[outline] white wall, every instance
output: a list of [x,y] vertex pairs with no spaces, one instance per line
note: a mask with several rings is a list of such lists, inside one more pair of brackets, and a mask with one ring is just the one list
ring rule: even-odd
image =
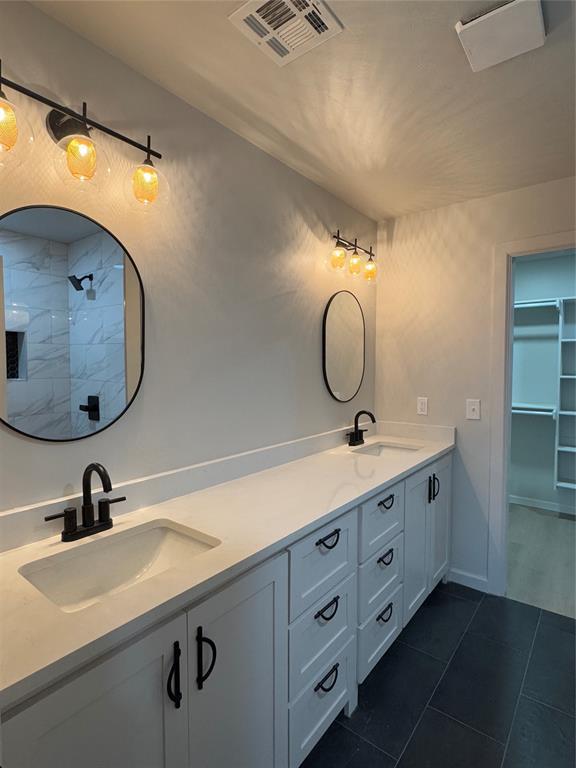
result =
[[[0,178],[0,213],[32,203],[62,205],[87,213],[115,233],[129,251],[141,271],[146,293],[146,366],[142,390],[129,412],[106,432],[74,444],[48,444],[26,439],[0,426],[0,510],[74,492],[78,488],[82,469],[91,460],[103,461],[116,482],[346,425],[359,407],[373,407],[375,293],[370,286],[354,287],[367,317],[368,368],[359,397],[347,405],[334,402],[323,385],[321,362],[321,322],[324,305],[332,293],[351,284],[325,272],[323,259],[330,245],[330,232],[336,228],[368,245],[376,240],[375,223],[23,2],[0,4],[0,47],[5,75],[77,107],[85,99],[94,117],[143,141],[149,131],[155,144],[166,156],[160,165],[171,185],[170,206],[144,214],[128,207],[119,175],[98,194],[77,192],[60,183],[52,162],[56,149],[42,129],[46,110],[23,97],[13,97],[32,122],[37,139],[29,157],[8,177]],[[138,152],[114,141],[104,142],[116,172],[128,170],[128,164],[142,160]]]
[[[377,332],[376,409],[379,418],[455,425],[458,431],[453,484],[453,575],[462,582],[486,587],[489,537],[490,433],[500,425],[491,424],[490,382],[492,314],[496,244],[572,229],[575,225],[574,179],[569,178],[400,218],[380,228],[380,248],[383,277],[378,287]],[[465,421],[465,398],[482,398],[482,420]],[[416,417],[416,396],[429,397],[429,416]]]

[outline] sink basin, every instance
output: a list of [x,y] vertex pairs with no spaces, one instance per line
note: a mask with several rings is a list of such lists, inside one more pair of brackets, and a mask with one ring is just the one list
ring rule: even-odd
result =
[[131,529],[110,535],[98,540],[93,540],[64,552],[26,564],[19,569],[20,574],[63,611],[72,612],[84,609],[146,580],[151,579],[172,568],[184,565],[194,558],[219,545],[220,540],[169,520],[157,519]]
[[388,442],[379,442],[369,444],[356,449],[352,452],[357,453],[378,456],[383,454],[400,453],[420,450],[423,446],[418,444],[411,444]]

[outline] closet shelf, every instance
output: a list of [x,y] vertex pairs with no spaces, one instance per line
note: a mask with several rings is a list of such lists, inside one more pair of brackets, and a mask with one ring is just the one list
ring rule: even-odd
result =
[[551,300],[533,301],[520,301],[514,303],[514,309],[519,309],[548,308],[553,307],[559,310],[560,308],[560,299],[552,299]]
[[558,445],[558,451],[561,452],[572,453],[576,453],[576,447],[572,446],[564,446],[560,445],[559,447]]
[[576,489],[576,483],[572,482],[558,481],[556,485],[560,488],[575,489]]
[[548,416],[555,417],[557,412],[556,405],[527,403],[512,403],[512,413]]

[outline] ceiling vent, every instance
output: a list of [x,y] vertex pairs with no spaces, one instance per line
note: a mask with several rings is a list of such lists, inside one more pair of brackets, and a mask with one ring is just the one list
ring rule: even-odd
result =
[[544,45],[546,36],[540,0],[509,0],[505,4],[469,19],[458,22],[455,27],[473,71],[477,72],[505,61]]
[[325,42],[341,32],[343,28],[325,2],[308,0],[250,0],[229,16],[231,22],[269,57],[275,61],[279,66],[283,66]]

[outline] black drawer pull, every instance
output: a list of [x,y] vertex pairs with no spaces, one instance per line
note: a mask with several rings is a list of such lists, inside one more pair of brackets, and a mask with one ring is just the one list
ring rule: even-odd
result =
[[433,479],[433,491],[432,500],[436,499],[440,491],[440,481],[436,474],[434,472]]
[[391,509],[394,503],[395,495],[394,493],[393,493],[389,495],[389,496],[382,500],[378,502],[378,506],[387,510]]
[[[319,547],[323,546],[327,549],[331,550],[331,549],[335,548],[339,541],[341,529],[337,527],[334,531],[318,540],[314,545]],[[333,543],[328,543],[333,537],[334,539]]]
[[388,566],[392,563],[394,556],[394,549],[390,548],[388,551],[378,558],[377,562],[378,564],[382,563],[383,565]]
[[167,690],[168,696],[173,703],[176,709],[179,709],[181,705],[182,695],[180,684],[180,661],[181,651],[178,640],[173,645],[173,662],[168,676],[167,685]]
[[[321,609],[314,615],[314,619],[318,619],[321,618],[328,622],[332,620],[335,616],[338,610],[338,605],[340,597],[341,596],[337,595],[322,609]],[[326,615],[326,611],[328,611],[334,605],[334,611],[328,616]]]
[[[320,690],[326,693],[330,692],[336,684],[338,679],[339,663],[336,663],[315,687],[313,692],[317,692]],[[335,676],[332,682],[327,688],[325,686],[326,681],[330,679],[331,676]]]
[[381,621],[386,624],[390,619],[392,615],[393,609],[393,604],[392,602],[376,617],[376,621]]
[[428,503],[431,503],[433,500],[433,483],[432,476],[428,476]]
[[[211,674],[215,666],[217,655],[217,651],[215,643],[209,638],[203,635],[203,630],[201,625],[197,629],[196,641],[197,643],[197,675],[196,680],[198,689],[202,690],[205,682]],[[212,652],[212,657],[210,665],[206,673],[203,673],[204,664],[203,661],[203,644],[206,643],[210,648]]]

